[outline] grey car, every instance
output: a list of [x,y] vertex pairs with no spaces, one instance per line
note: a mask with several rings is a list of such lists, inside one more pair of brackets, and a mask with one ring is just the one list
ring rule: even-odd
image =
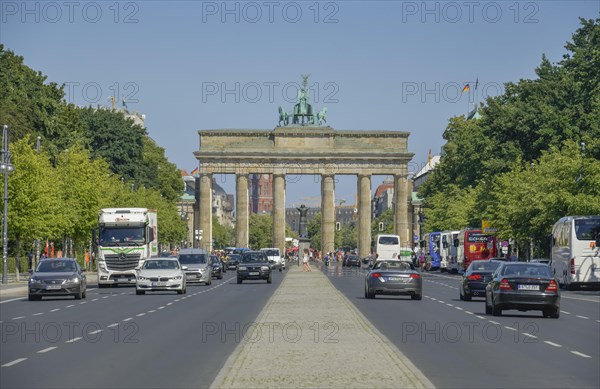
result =
[[87,283],[85,272],[80,267],[74,258],[57,258],[55,259],[46,259],[42,260],[31,274],[28,283],[28,297],[29,301],[36,300],[41,300],[43,296],[73,296],[77,299],[85,298]]
[[185,271],[187,284],[199,283],[203,283],[210,286],[212,282],[212,267],[210,264],[210,255],[206,250],[200,249],[188,248],[186,249],[181,249],[177,257],[181,265],[188,267]]
[[422,300],[422,277],[411,262],[398,260],[385,260],[383,261],[377,261],[366,276],[365,283],[365,298],[372,299],[377,295],[410,295],[412,300]]
[[522,262],[503,262],[494,273],[491,280],[486,287],[486,313],[501,316],[503,310],[515,309],[520,311],[541,310],[544,317],[560,318],[560,291],[558,285],[551,272],[550,267],[545,264]]

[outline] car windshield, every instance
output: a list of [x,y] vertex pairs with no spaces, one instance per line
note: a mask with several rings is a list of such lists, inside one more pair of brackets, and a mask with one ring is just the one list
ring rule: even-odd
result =
[[492,272],[497,269],[500,264],[501,263],[495,262],[482,261],[478,261],[473,263],[472,262],[471,266],[470,271],[481,271]]
[[267,261],[264,254],[262,253],[246,253],[244,254],[243,254],[241,262],[247,263],[248,262],[267,262]]
[[414,270],[414,266],[411,263],[402,261],[380,261],[382,262],[378,262],[374,265],[373,269],[384,270],[398,270],[403,271]]
[[207,262],[207,254],[180,254],[178,258],[179,262],[183,265],[186,264],[206,264]]
[[61,260],[44,260],[37,266],[36,272],[72,272],[76,271],[76,266],[73,261]]
[[279,254],[278,250],[261,250],[268,256],[279,256]]
[[177,261],[171,260],[149,260],[144,263],[143,268],[144,269],[152,270],[179,269],[179,265]]
[[241,256],[237,254],[230,254],[229,257],[229,261],[239,261]]
[[550,268],[546,266],[538,266],[516,265],[506,265],[502,272],[502,276],[515,277],[551,277]]

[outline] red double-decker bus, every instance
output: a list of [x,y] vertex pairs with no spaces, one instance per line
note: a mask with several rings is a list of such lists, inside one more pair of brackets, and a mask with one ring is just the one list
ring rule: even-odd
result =
[[472,261],[477,260],[484,260],[496,257],[497,255],[497,244],[496,237],[491,234],[485,233],[480,229],[467,228],[460,231],[454,245],[457,247],[457,253],[458,269],[466,270]]

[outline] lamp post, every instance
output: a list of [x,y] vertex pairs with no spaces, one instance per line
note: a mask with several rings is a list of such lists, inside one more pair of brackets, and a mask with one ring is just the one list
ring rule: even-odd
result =
[[7,219],[8,205],[8,177],[14,170],[14,165],[10,162],[11,157],[8,148],[9,141],[8,136],[8,125],[3,125],[3,140],[0,170],[4,177],[4,208],[2,221],[3,225],[3,265],[2,284],[6,284],[8,280],[7,275],[8,237]]

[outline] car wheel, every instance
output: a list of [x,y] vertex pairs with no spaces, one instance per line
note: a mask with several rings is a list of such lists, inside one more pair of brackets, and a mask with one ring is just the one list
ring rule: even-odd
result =
[[82,298],[82,293],[81,289],[78,291],[79,292],[75,294],[74,297],[77,300],[81,300]]
[[492,314],[492,308],[489,304],[488,306],[487,296],[486,298],[485,305],[485,313],[489,315],[490,314]]
[[462,292],[463,291],[459,291],[459,298],[462,302],[464,299]]
[[243,282],[242,278],[238,277],[237,279],[237,283],[240,284],[242,284],[242,280]]
[[558,319],[560,316],[560,309],[558,308],[556,308],[552,310],[550,316],[551,318]]
[[420,294],[413,294],[412,296],[411,294],[411,299],[414,300],[422,300],[422,295]]
[[283,268],[282,270],[282,267],[279,267],[279,272],[282,272]]
[[136,295],[144,295],[145,293],[145,291],[141,290],[136,290]]
[[212,283],[212,277],[213,276],[209,277],[209,279],[206,283],[206,285],[211,285]]
[[221,273],[218,278],[218,279],[222,280],[220,279],[223,279],[223,274]]
[[472,300],[472,296],[470,294],[466,293],[464,293],[463,297],[464,301],[470,301]]
[[86,296],[86,292],[85,290],[82,294],[82,298],[86,299],[84,298],[88,297]]
[[180,295],[184,293],[183,287],[182,289],[178,290],[177,289],[177,294]]
[[267,280],[267,283],[270,284],[272,283],[272,275],[270,274]]
[[494,304],[493,299],[492,300],[492,315],[495,316],[501,316],[502,314],[502,309],[501,309]]
[[30,301],[34,301],[41,300],[41,296],[38,296],[29,294],[28,296],[28,300]]
[[111,285],[109,284],[103,284],[99,283],[98,286],[100,289],[107,288]]
[[371,292],[367,285],[365,285],[365,298],[370,299],[374,299],[375,297],[375,293]]

